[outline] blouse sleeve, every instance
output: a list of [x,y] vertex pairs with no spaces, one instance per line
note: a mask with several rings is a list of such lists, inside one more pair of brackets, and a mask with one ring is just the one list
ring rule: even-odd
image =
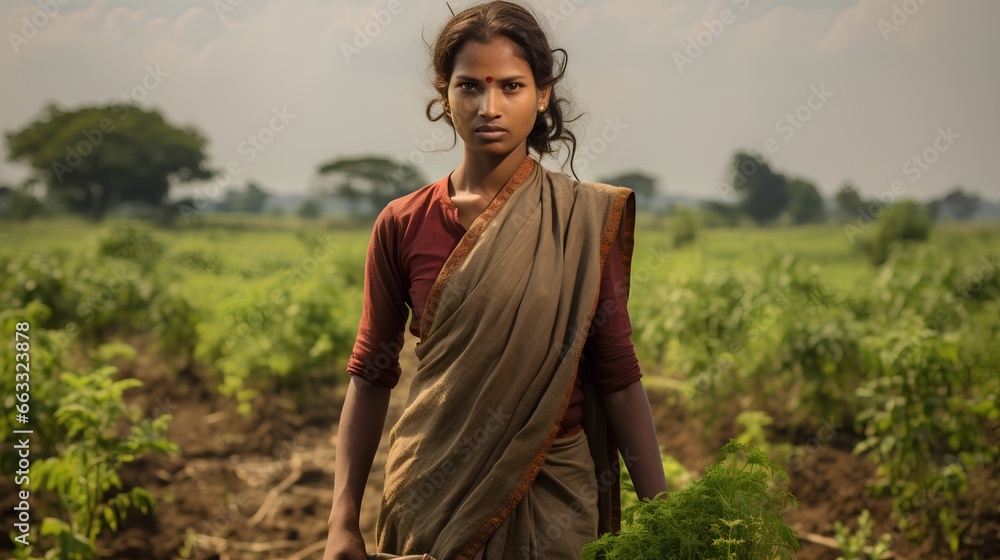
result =
[[619,390],[640,379],[642,375],[631,338],[632,329],[628,313],[625,280],[621,260],[621,243],[616,239],[612,245],[606,258],[601,284],[598,306],[593,318],[591,334],[584,345],[585,360],[591,365],[595,387],[602,393],[609,393]]
[[398,382],[401,372],[399,357],[404,341],[405,324],[409,314],[405,301],[407,286],[399,254],[399,239],[397,224],[390,206],[386,206],[376,219],[366,256],[362,312],[356,340],[347,365],[347,372],[352,375],[358,375],[374,384],[394,388]]

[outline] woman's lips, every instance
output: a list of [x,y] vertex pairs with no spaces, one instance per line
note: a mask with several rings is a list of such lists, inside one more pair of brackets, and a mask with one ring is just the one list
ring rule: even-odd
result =
[[506,130],[498,129],[484,129],[482,130],[478,130],[475,132],[477,136],[482,139],[489,140],[496,140],[502,138],[507,132]]

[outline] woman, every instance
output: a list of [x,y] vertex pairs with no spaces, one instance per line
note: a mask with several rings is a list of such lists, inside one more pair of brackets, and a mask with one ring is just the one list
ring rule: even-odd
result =
[[[384,424],[390,393],[400,375],[398,360],[409,306],[419,362],[403,414],[390,433],[385,486],[377,526],[377,558],[399,555],[439,559],[579,558],[582,546],[606,532],[620,529],[618,452],[621,448],[640,498],[650,498],[667,489],[655,431],[631,341],[626,307],[634,228],[634,193],[626,188],[580,182],[543,168],[527,150],[548,155],[554,142],[566,142],[575,153],[575,136],[564,128],[563,107],[554,89],[564,70],[554,74],[553,52],[535,18],[524,8],[508,2],[490,2],[461,11],[446,24],[434,45],[435,88],[441,96],[427,106],[428,119],[444,119],[464,141],[463,163],[447,177],[389,203],[376,220],[366,262],[364,306],[358,336],[348,367],[351,379],[340,422],[330,532],[325,559],[366,559],[358,521],[363,492]],[[443,112],[431,115],[438,101]]]

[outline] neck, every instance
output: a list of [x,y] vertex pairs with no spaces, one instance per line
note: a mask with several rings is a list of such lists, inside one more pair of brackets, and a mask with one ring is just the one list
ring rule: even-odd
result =
[[464,159],[451,176],[455,192],[467,192],[480,194],[488,198],[495,196],[503,187],[506,182],[522,164],[527,156],[526,144],[522,145],[506,155],[494,156],[486,156],[472,151],[466,146]]

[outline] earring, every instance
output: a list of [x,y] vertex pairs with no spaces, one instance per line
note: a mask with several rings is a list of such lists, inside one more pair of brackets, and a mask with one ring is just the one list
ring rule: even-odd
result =
[[546,107],[543,105],[544,106],[539,106],[539,110],[540,112],[544,111]]

